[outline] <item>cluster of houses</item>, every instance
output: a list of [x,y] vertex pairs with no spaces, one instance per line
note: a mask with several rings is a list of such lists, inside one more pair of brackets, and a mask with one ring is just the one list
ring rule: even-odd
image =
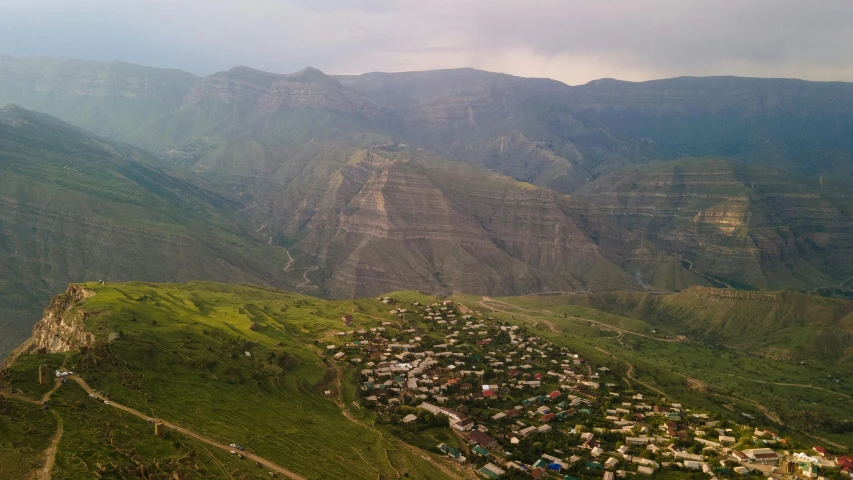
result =
[[[380,420],[416,430],[424,427],[424,415],[447,420],[447,441],[436,445],[436,451],[456,461],[470,463],[483,478],[598,478],[609,479],[650,476],[669,470],[703,472],[709,478],[751,475],[779,478],[816,478],[828,470],[853,475],[853,458],[832,456],[819,446],[811,453],[795,452],[791,445],[773,432],[720,419],[659,397],[644,397],[606,367],[594,365],[580,355],[529,333],[524,327],[503,323],[450,301],[426,305],[415,303],[403,306],[392,298],[384,297],[379,300],[394,307],[389,313],[398,320],[336,333],[326,348],[336,360],[361,365],[361,403],[376,412]],[[344,327],[353,327],[353,316],[341,318]]]

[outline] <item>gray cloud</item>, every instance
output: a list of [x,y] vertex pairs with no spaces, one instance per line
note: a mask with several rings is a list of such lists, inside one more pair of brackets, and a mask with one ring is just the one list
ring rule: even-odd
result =
[[241,64],[276,72],[291,72],[308,64],[333,73],[412,70],[469,66],[527,76],[552,77],[575,85],[603,76],[636,80],[683,75],[710,75],[781,76],[823,80],[853,80],[853,2],[842,0],[803,2],[792,0],[606,0],[597,2],[566,0],[435,0],[428,2],[409,0],[179,0],[4,0],[0,5],[0,53],[16,56],[40,55],[123,61],[186,69],[202,75]]

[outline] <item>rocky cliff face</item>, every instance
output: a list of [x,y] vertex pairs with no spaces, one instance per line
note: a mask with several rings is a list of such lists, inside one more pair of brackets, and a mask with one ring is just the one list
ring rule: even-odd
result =
[[53,298],[45,310],[42,319],[35,325],[29,349],[33,351],[43,350],[49,353],[61,353],[94,345],[96,339],[95,335],[86,331],[84,321],[87,313],[78,307],[77,303],[95,294],[77,285],[70,285],[66,292]]

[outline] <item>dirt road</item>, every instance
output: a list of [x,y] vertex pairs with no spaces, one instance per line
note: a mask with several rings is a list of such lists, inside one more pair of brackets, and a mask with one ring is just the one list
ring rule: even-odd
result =
[[[247,459],[261,463],[265,468],[278,473],[295,480],[306,480],[305,478],[293,472],[288,470],[250,452],[241,452]],[[169,428],[214,447],[227,451],[231,451],[233,449],[227,445],[217,442],[178,425],[159,419]],[[110,400],[110,406],[124,411],[137,417],[147,420],[149,416],[129,407],[122,405]],[[101,398],[83,379],[78,376],[68,377],[80,384],[87,393],[94,395],[99,399]]]
[[[478,303],[489,310],[511,314],[515,313],[526,318],[536,326],[540,320],[554,333],[559,333],[559,331],[551,321],[543,319],[535,319],[529,315],[521,313],[512,312],[495,307],[489,304],[495,304],[500,305],[524,312],[528,312],[548,314],[544,312],[531,310],[493,299],[489,297],[482,297]],[[638,336],[654,340],[666,342],[681,342],[685,340],[684,338],[671,339],[661,338],[625,329],[601,322],[585,318],[573,316],[560,317],[594,324],[606,330],[610,330],[622,334],[626,334]]]
[[317,286],[312,284],[312,282],[307,275],[311,272],[319,269],[318,265],[307,269],[303,274],[303,280],[305,280],[296,286],[296,290],[303,290],[314,289],[318,288]]
[[36,472],[35,477],[38,480],[50,480],[50,473],[55,465],[56,451],[63,434],[63,423],[61,417],[54,410],[49,411],[53,414],[57,422],[57,430],[53,438],[52,438],[50,446],[44,451],[45,461],[44,466]]
[[773,385],[780,386],[788,386],[795,387],[808,388],[822,391],[831,394],[838,395],[842,397],[849,398],[853,398],[849,395],[824,388],[807,384],[787,383],[766,381],[748,378],[728,373],[726,375],[740,379],[746,381],[757,383]]

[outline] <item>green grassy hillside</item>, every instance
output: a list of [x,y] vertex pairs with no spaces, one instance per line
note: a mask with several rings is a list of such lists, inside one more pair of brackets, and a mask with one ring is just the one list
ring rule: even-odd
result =
[[[774,333],[768,319],[757,318],[757,327],[749,330],[750,341],[773,343],[775,355],[753,348],[735,349],[722,344],[719,336],[684,336],[685,331],[675,323],[656,323],[652,306],[680,300],[682,296],[694,297],[699,288],[682,293],[660,297],[632,293],[592,294],[483,298],[465,295],[451,297],[502,320],[526,325],[558,345],[565,345],[610,368],[626,382],[654,389],[654,393],[712,410],[743,412],[769,420],[774,427],[810,442],[833,442],[852,447],[850,429],[853,367],[849,361],[827,360],[814,353],[805,354],[794,350]],[[838,321],[838,303],[818,297],[799,298],[799,308],[806,306],[812,323],[838,323],[837,329],[850,320]],[[711,311],[722,303],[719,312],[736,310],[734,300],[706,296],[703,302],[694,300],[691,314],[700,324],[703,311]],[[756,315],[769,313],[774,308],[766,302],[746,300],[743,310]],[[801,327],[801,332],[815,342],[821,340],[820,335]],[[791,308],[790,300],[783,299],[775,307],[781,312]],[[799,353],[805,360],[795,360],[790,357]],[[751,292],[735,292],[747,296]],[[740,339],[727,339],[735,343]]]
[[[67,357],[23,355],[12,368],[14,388],[23,388],[37,396],[41,391],[34,385],[37,364],[45,360],[54,370],[61,363],[82,376],[95,391],[108,391],[115,402],[176,424],[224,444],[235,443],[306,478],[396,478],[404,474],[409,478],[447,478],[424,451],[416,453],[395,438],[370,426],[371,418],[355,412],[349,418],[342,413],[340,402],[351,403],[353,390],[316,341],[339,328],[341,315],[351,314],[357,317],[353,328],[369,327],[391,318],[381,302],[367,299],[331,302],[297,294],[251,287],[218,284],[158,285],[134,283],[113,285],[85,284],[95,295],[71,307],[86,312],[85,328],[98,335],[99,343]],[[128,437],[138,430],[142,440],[134,448],[144,458],[178,462],[192,450],[208,475],[200,478],[220,478],[216,463],[200,445],[179,435],[163,440],[155,438],[148,424],[132,417],[112,416],[105,426],[100,425],[101,405],[93,405],[75,383],[60,388],[55,407],[70,434],[62,438],[53,478],[89,478],[106,456],[114,459],[120,469],[127,465]],[[102,341],[109,332],[120,332],[120,337],[109,343]],[[225,478],[247,478],[229,473]]]
[[[710,344],[719,344],[765,356],[789,359],[832,362],[849,362],[853,353],[853,302],[787,291],[777,292],[749,292],[696,287],[674,294],[661,296],[622,292],[581,295],[563,297],[564,301],[640,320],[650,327],[664,328]],[[543,297],[540,301],[546,304],[551,300]]]
[[284,269],[290,258],[285,250],[268,244],[267,237],[256,237],[237,215],[244,204],[201,184],[152,166],[148,153],[134,148],[113,144],[48,116],[10,106],[0,111],[0,284],[0,352],[6,352],[25,339],[47,300],[70,281],[147,279],[161,281],[199,279],[293,286],[301,273],[290,282]]

